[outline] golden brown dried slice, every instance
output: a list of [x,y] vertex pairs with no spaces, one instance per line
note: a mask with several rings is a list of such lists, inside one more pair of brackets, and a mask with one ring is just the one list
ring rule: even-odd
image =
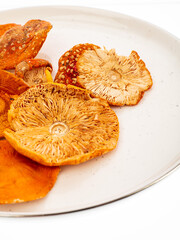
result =
[[99,48],[101,48],[100,47],[93,44],[86,43],[84,44],[80,44],[76,45],[68,51],[63,54],[60,58],[58,64],[58,71],[55,77],[55,82],[65,84],[71,84],[76,86],[80,86],[77,81],[78,72],[76,66],[77,61],[79,56],[81,56],[84,51],[89,50],[93,50]]
[[11,28],[3,34],[0,38],[0,69],[11,69],[15,67],[18,63],[26,59],[35,57],[41,48],[46,38],[49,31],[51,30],[52,26],[50,23],[42,20],[30,20],[23,26],[18,26]]
[[41,59],[26,59],[18,64],[15,69],[15,75],[22,78],[26,82],[27,82],[29,86],[34,86],[32,85],[38,84],[50,82],[53,82],[53,79],[51,75],[52,69],[52,65],[47,60]]
[[0,204],[5,204],[23,202],[30,201],[38,199],[45,197],[54,185],[56,181],[60,168],[58,167],[51,167],[43,166],[37,163],[36,163],[15,151],[11,145],[5,140],[1,140],[0,143]]
[[[73,64],[63,69],[63,71],[71,72],[71,75],[75,77],[70,83],[89,90],[92,96],[99,97],[107,100],[109,104],[121,106],[126,105],[134,105],[138,103],[142,97],[145,91],[152,87],[152,79],[150,73],[146,67],[144,62],[140,58],[136,51],[132,51],[129,57],[121,56],[117,55],[114,49],[107,51],[106,49],[94,48],[95,49],[85,50],[77,57],[77,61]],[[54,81],[59,82],[62,75],[66,81],[66,73],[62,72],[61,74],[59,71],[58,78]],[[79,48],[75,45],[76,51]],[[68,56],[71,58],[71,55]]]
[[10,105],[14,99],[15,98],[29,88],[27,84],[20,78],[16,77],[15,75],[4,70],[0,70],[0,138],[3,137],[3,132],[5,128],[9,127],[8,118],[7,114],[10,107]]
[[77,80],[81,87],[85,88],[91,92],[92,96],[99,97],[106,99],[109,103],[109,104],[121,106],[126,105],[135,105],[139,102],[143,95],[145,91],[149,89],[152,85],[152,79],[150,73],[146,67],[144,62],[140,58],[136,51],[132,51],[129,57],[119,56],[116,53],[114,49],[108,51],[105,49],[99,49],[92,51],[86,51],[78,60],[77,64],[77,68],[79,75]]
[[3,132],[6,138],[17,151],[42,164],[51,166],[55,165],[78,164],[107,152],[115,148],[118,140],[119,132],[118,118],[114,112],[109,106],[107,101],[96,98],[91,98],[87,91],[70,85],[56,84],[52,83],[48,84],[36,85],[22,94],[12,103],[8,114],[8,118],[10,123],[11,129],[7,129]]
[[13,23],[7,23],[9,24],[4,24],[0,25],[0,36],[2,36],[5,32],[13,27],[20,26],[20,25]]

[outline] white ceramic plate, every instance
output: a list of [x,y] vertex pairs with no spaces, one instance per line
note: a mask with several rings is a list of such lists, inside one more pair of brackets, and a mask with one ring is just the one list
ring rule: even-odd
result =
[[180,43],[178,39],[166,32],[150,24],[131,17],[111,12],[101,10],[75,7],[35,7],[1,12],[0,17],[1,24],[12,22],[23,24],[28,20],[37,18],[49,21],[53,24],[53,28],[48,35],[47,39],[37,57],[47,58],[53,65],[54,69],[53,75],[57,72],[58,59],[63,53],[74,45],[80,43],[93,43],[101,46],[106,46],[107,49],[115,48],[118,54],[123,55],[129,55],[132,50],[136,50],[144,61],[152,75],[153,81],[153,85],[152,89],[145,93],[143,98],[137,106],[129,107],[113,107],[119,119],[120,127],[120,135],[118,144],[115,150],[107,154],[77,166],[67,166],[63,167],[61,172],[54,187],[47,196],[43,199],[30,202],[8,205],[0,205],[0,215],[5,216],[31,216],[55,214],[70,212],[89,208],[108,203],[126,197],[146,188],[161,179],[174,169],[180,164],[180,47]]

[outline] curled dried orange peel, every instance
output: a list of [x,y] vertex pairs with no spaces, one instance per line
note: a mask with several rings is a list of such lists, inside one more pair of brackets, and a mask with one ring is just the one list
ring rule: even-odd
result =
[[52,26],[49,22],[41,20],[30,20],[23,26],[16,26],[11,28],[4,33],[0,38],[0,69],[10,69],[15,68],[16,65],[20,62],[26,59],[35,57],[41,48],[46,38],[49,31],[51,30]]
[[51,167],[43,166],[31,160],[15,151],[11,145],[5,140],[1,140],[0,143],[0,204],[6,204],[22,202],[30,201],[38,199],[45,197],[54,185],[58,176],[60,169],[59,167]]
[[52,66],[51,63],[44,59],[26,59],[18,64],[15,69],[15,75],[21,78],[26,82],[27,82],[29,86],[34,86],[32,85],[39,84],[49,82],[53,82],[53,79],[51,75],[52,70]]
[[8,115],[9,122],[11,128],[4,130],[4,136],[18,152],[42,164],[52,166],[78,164],[112,150],[116,147],[119,135],[119,125],[117,116],[106,101],[99,98],[91,98],[89,94],[86,90],[69,85],[51,83],[36,85],[19,96],[11,105]]
[[[146,67],[145,63],[141,60],[136,51],[132,51],[129,57],[121,56],[117,55],[114,49],[108,50],[95,47],[91,49],[87,49],[77,54],[79,47],[80,51],[82,48],[82,44],[75,46],[67,52],[59,59],[59,66],[61,66],[59,69],[54,82],[62,82],[62,78],[64,79],[64,83],[66,84],[70,83],[86,89],[90,91],[91,95],[95,97],[99,97],[107,100],[109,104],[114,105],[120,106],[127,105],[136,105],[141,99],[145,91],[152,87],[152,79],[150,73]],[[73,57],[77,60],[70,65],[62,67],[62,62],[65,56],[64,55],[67,55],[66,63]],[[70,72],[71,74],[71,81],[66,77]],[[73,52],[72,49],[76,49],[76,53],[72,55]]]
[[9,127],[8,119],[8,115],[7,114],[10,107],[10,105],[15,98],[29,88],[27,84],[20,78],[16,77],[13,73],[8,72],[4,70],[0,70],[0,138],[4,137],[3,136],[3,132],[5,128]]

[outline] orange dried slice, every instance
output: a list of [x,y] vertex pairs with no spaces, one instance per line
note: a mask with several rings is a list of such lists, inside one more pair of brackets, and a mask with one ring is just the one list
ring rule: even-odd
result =
[[55,77],[55,82],[65,84],[71,84],[80,87],[80,86],[77,81],[78,72],[76,66],[77,61],[79,56],[81,56],[84,51],[89,50],[93,50],[100,47],[93,44],[86,43],[84,44],[80,44],[76,45],[72,48],[63,54],[60,58],[58,64],[58,71]]
[[18,95],[22,93],[30,87],[23,81],[24,80],[20,78],[16,76],[14,76],[16,75],[5,70],[0,70],[0,89],[12,95]]
[[27,84],[20,78],[17,77],[13,74],[4,70],[0,70],[0,138],[4,137],[3,136],[3,132],[5,128],[9,127],[8,119],[8,115],[7,114],[10,107],[10,105],[14,99],[15,98],[29,88]]
[[[77,60],[74,65],[69,66],[68,70],[71,74],[73,76],[75,68],[76,79],[70,83],[72,84],[84,88],[90,91],[91,95],[95,97],[99,97],[107,100],[109,104],[121,106],[126,105],[135,105],[139,102],[143,95],[145,91],[151,88],[152,84],[152,79],[150,73],[146,67],[145,63],[141,60],[136,51],[132,51],[129,57],[121,56],[117,55],[114,49],[112,49],[109,51],[105,49],[95,48],[94,49],[83,51],[77,58]],[[65,72],[57,74],[59,76],[66,76]],[[71,58],[71,54],[69,54],[69,59]],[[54,81],[59,82],[59,80],[57,79]]]
[[19,96],[11,105],[8,115],[11,128],[4,131],[4,136],[17,151],[26,156],[42,164],[53,166],[57,165],[78,164],[107,152],[115,148],[118,140],[119,132],[118,118],[113,110],[109,106],[107,101],[96,98],[91,98],[86,90],[69,85],[50,83],[48,84],[36,85]]
[[20,25],[13,23],[7,23],[9,24],[4,24],[0,25],[0,36],[2,36],[5,32],[13,27],[20,26]]
[[11,95],[10,95],[5,92],[1,90],[0,91],[0,138],[4,137],[3,136],[3,132],[5,128],[9,127],[8,118],[7,114],[10,107],[10,105],[12,101],[11,100]]
[[18,64],[15,69],[15,75],[24,79],[24,81],[28,83],[29,86],[34,86],[32,85],[39,84],[49,82],[53,82],[53,79],[51,75],[52,69],[52,65],[47,60],[41,59],[26,59]]
[[0,142],[0,204],[6,204],[22,202],[30,201],[38,199],[45,197],[54,185],[58,176],[60,169],[59,167],[51,167],[43,166],[31,160],[15,151],[12,147],[5,139]]
[[18,26],[11,28],[2,35],[0,39],[0,69],[10,69],[14,68],[17,64],[26,59],[35,57],[41,48],[46,38],[49,31],[51,30],[52,26],[49,22],[41,20],[30,20],[23,26]]

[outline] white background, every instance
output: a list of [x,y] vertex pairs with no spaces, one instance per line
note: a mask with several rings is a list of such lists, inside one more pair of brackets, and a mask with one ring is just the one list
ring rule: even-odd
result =
[[[142,240],[157,239],[167,239],[180,240],[180,234],[180,169],[177,169],[165,179],[157,184],[135,195],[120,201],[101,207],[76,213],[61,215],[46,217],[24,218],[0,218],[0,240],[19,239],[23,239],[27,240],[31,239],[79,239],[134,239]],[[0,10],[5,10],[15,8],[29,6],[50,5],[68,5],[85,6],[106,9],[134,16],[155,24],[174,34],[180,38],[180,1],[146,0],[142,1],[124,0],[113,0],[109,1],[105,0],[80,0],[76,1],[68,0],[64,1],[46,0],[43,1],[37,0],[26,1],[22,0],[7,0],[0,3]]]

